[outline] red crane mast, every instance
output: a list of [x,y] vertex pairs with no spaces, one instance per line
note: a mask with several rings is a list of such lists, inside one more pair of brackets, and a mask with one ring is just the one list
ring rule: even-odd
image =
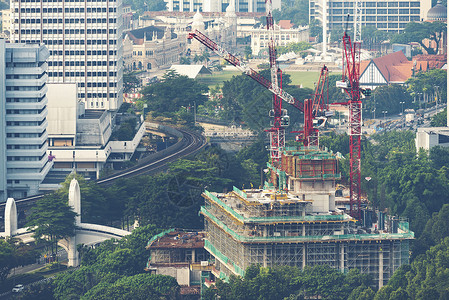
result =
[[342,81],[337,82],[337,87],[342,88],[347,94],[348,101],[340,104],[347,105],[349,110],[349,125],[350,147],[350,215],[360,221],[361,215],[361,145],[362,123],[362,104],[361,97],[363,92],[371,90],[367,90],[361,89],[359,80],[360,74],[360,58],[361,42],[351,42],[351,39],[345,30],[343,38],[343,70]]
[[[285,127],[287,127],[289,122],[289,118],[286,111],[282,109],[282,99],[275,93],[273,94],[272,109],[269,116],[273,118],[270,130],[266,130],[270,133],[270,156],[274,164],[279,168],[280,154],[280,150],[285,147]],[[282,89],[282,73],[277,64],[277,58],[275,45],[274,26],[274,21],[272,15],[272,4],[271,0],[265,0],[266,8],[266,23],[269,39],[269,57],[271,76],[271,84]]]

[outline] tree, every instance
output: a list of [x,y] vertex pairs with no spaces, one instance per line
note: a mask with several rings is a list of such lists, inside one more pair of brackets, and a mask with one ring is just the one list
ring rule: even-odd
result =
[[206,94],[208,90],[208,87],[193,79],[178,74],[172,70],[166,72],[163,78],[164,80],[146,87],[142,92],[144,95],[142,101],[148,105],[149,112],[151,111],[150,116],[155,117],[162,116],[169,119],[174,119],[178,120],[185,115],[182,113],[188,113],[187,115],[191,116],[189,124],[193,124],[193,111],[187,112],[187,108],[193,106],[195,102],[198,105],[203,105],[207,100]]
[[178,299],[179,297],[180,288],[174,277],[162,275],[140,274],[122,278],[111,284],[107,283],[100,283],[88,292],[82,299],[115,300],[113,299],[135,300],[158,299]]
[[45,196],[37,201],[35,206],[32,209],[30,214],[27,219],[27,224],[28,230],[34,232],[33,236],[38,241],[43,240],[48,242],[51,248],[52,255],[54,255],[59,240],[74,236],[75,232],[75,220],[76,214],[68,204],[67,198],[60,197],[62,193],[55,192]]
[[[440,22],[421,22],[423,23],[409,22],[406,26],[403,33],[393,36],[392,42],[397,43],[403,43],[407,44],[411,42],[416,42],[420,44],[422,48],[424,48],[428,54],[436,54],[438,53],[440,41],[447,29],[447,24]],[[436,48],[427,47],[424,43],[424,39],[428,39],[436,43]]]
[[3,282],[7,277],[10,271],[14,266],[14,250],[12,245],[7,242],[3,239],[0,239],[0,282]]
[[431,121],[430,123],[431,127],[445,127],[447,123],[447,109],[446,107],[443,111],[438,113],[433,116],[432,115]]
[[141,84],[141,83],[138,77],[137,79],[136,73],[132,72],[133,73],[124,73],[123,78],[124,89],[124,93],[136,92],[135,91],[135,89],[139,87]]

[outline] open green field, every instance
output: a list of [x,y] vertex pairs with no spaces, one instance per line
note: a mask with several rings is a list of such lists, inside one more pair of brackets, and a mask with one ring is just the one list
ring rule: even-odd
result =
[[[301,83],[303,87],[314,88],[314,83],[318,81],[319,77],[319,72],[309,71],[311,72],[297,71],[284,72],[290,75],[293,85],[301,85]],[[218,84],[222,86],[224,81],[231,80],[232,76],[236,76],[242,74],[241,72],[237,71],[222,71],[220,72],[216,72],[211,76],[206,75],[206,76],[199,78],[200,82],[206,84],[210,88],[214,87]]]

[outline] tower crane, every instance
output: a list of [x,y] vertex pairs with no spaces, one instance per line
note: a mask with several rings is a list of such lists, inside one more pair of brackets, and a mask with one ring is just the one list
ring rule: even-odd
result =
[[[327,82],[327,76],[328,70],[326,66],[323,67],[320,74],[320,79],[317,85],[313,99],[307,99],[301,102],[285,91],[280,87],[264,77],[219,45],[198,30],[189,33],[188,38],[197,40],[218,55],[237,68],[243,73],[259,83],[275,95],[277,99],[281,99],[290,104],[304,113],[304,128],[299,133],[297,140],[302,142],[306,146],[318,146],[318,130],[314,126],[314,120],[318,124],[320,120],[315,120],[318,118],[328,117],[333,114],[328,110],[328,105],[324,101],[325,98],[324,93]],[[280,119],[281,123],[287,121],[281,110],[281,115]],[[271,129],[275,128],[274,123]],[[281,126],[277,128],[283,129]],[[273,156],[273,151],[270,152]]]
[[[348,101],[340,104],[348,106],[349,110],[349,125],[350,147],[350,215],[360,221],[361,215],[361,145],[362,123],[362,95],[370,96],[371,89],[362,89],[359,82],[360,74],[360,61],[361,41],[351,41],[346,29],[343,38],[343,68],[342,81],[337,81],[336,85],[346,93]],[[349,14],[348,21],[349,23]]]

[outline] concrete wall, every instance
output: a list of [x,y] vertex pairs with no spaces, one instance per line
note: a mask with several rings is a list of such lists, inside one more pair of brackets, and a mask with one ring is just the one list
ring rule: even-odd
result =
[[75,137],[76,133],[77,107],[76,86],[75,82],[72,84],[48,84],[48,90],[47,94],[48,102],[48,110],[49,112],[47,118],[48,122],[48,126],[47,130],[50,138],[61,136],[70,136]]

